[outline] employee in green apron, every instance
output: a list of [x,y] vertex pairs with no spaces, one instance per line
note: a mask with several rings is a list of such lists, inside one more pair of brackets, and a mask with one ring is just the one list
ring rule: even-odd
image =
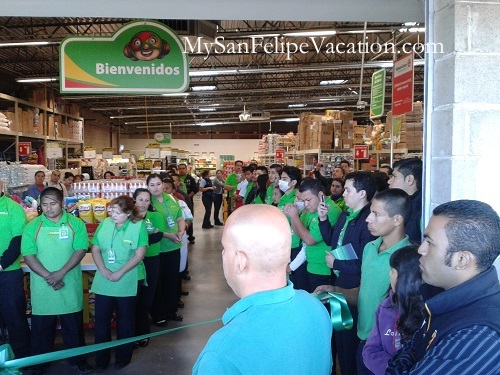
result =
[[23,273],[20,264],[21,237],[27,221],[26,215],[22,207],[4,194],[0,192],[0,305],[0,313],[6,325],[9,335],[9,342],[16,358],[24,357],[29,355],[30,347],[30,333],[26,317],[26,300],[23,287]]
[[157,174],[151,174],[146,180],[148,188],[152,195],[152,204],[155,210],[161,214],[166,224],[166,230],[160,243],[160,274],[156,292],[155,300],[151,310],[151,316],[156,325],[160,326],[164,326],[167,320],[182,321],[183,317],[177,313],[178,304],[178,300],[180,257],[180,249],[182,245],[182,237],[185,231],[186,226],[182,214],[182,210],[176,200],[170,195],[163,192],[163,185],[161,177]]
[[[82,273],[80,263],[88,248],[88,237],[84,222],[73,216],[67,214],[63,208],[63,196],[62,191],[54,187],[48,187],[42,191],[40,197],[41,207],[43,214],[29,223],[24,229],[21,247],[21,251],[25,261],[32,271],[30,281],[32,310],[31,327],[31,346],[32,354],[36,355],[50,352],[53,348],[56,332],[57,317],[59,317],[64,345],[66,349],[84,346]],[[69,358],[69,363],[77,372],[86,374],[94,370],[86,363],[86,355]],[[43,367],[37,367],[34,372],[43,373]]]
[[[142,260],[145,256],[148,239],[147,231],[132,198],[128,196],[120,196],[110,201],[111,217],[104,220],[97,229],[92,241],[92,253],[97,269],[91,290],[95,295],[95,343],[111,341],[111,329],[110,324],[115,308],[117,317],[117,340],[134,336],[135,306],[137,297],[138,287],[144,281],[145,275],[144,267]],[[133,344],[125,344],[115,348],[115,369],[121,369],[129,364],[132,356]],[[108,366],[110,359],[110,349],[96,352],[96,366],[99,371],[103,370]]]
[[[153,303],[157,284],[158,283],[160,267],[160,242],[166,229],[162,215],[157,212],[152,212],[151,198],[151,194],[149,190],[144,188],[137,188],[133,195],[135,204],[139,211],[139,216],[143,218],[148,234],[148,242],[149,242],[143,262],[146,270],[146,282],[139,289],[136,306],[135,333],[136,336],[150,333],[149,311]],[[148,345],[150,339],[143,339],[135,344],[139,347],[144,347]]]

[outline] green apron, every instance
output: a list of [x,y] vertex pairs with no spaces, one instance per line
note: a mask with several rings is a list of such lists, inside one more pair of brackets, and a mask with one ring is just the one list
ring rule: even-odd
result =
[[[80,265],[77,265],[66,274],[62,280],[64,284],[62,288],[56,291],[41,277],[33,272],[31,272],[31,290],[32,312],[36,315],[57,315],[77,312],[83,310],[83,301],[82,274]],[[44,226],[41,223],[36,237],[36,243],[38,251],[36,257],[48,271],[52,272],[61,269],[68,261],[75,252],[73,247],[74,235],[73,229],[63,222],[60,226]]]
[[[142,227],[142,221],[135,223],[129,222],[123,225],[127,228],[116,229],[114,222],[111,220],[106,220],[101,223],[104,227],[98,232],[98,239],[102,257],[105,267],[114,272],[122,268],[135,254],[139,238],[140,231]],[[91,292],[102,295],[120,297],[136,296],[138,283],[138,268],[141,263],[123,275],[120,280],[114,282],[107,280],[97,269],[92,285]],[[114,257],[110,255],[110,249]]]

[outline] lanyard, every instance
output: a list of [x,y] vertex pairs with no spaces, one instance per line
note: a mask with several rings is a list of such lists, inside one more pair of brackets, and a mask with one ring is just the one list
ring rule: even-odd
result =
[[117,226],[115,226],[112,237],[111,242],[110,248],[113,249],[114,241],[118,233],[118,231],[116,227]]

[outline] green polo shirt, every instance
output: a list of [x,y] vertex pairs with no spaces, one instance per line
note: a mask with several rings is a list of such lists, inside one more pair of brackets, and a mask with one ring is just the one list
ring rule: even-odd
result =
[[317,211],[312,213],[310,212],[304,211],[301,216],[302,223],[316,242],[314,245],[306,245],[305,249],[307,262],[307,271],[310,273],[320,275],[331,275],[331,269],[327,266],[325,258],[326,256],[325,251],[329,251],[330,247],[326,245],[322,237],[319,227],[319,220]]
[[334,201],[332,201],[331,197],[326,197],[325,202],[329,207],[329,210],[327,215],[329,221],[332,226],[333,227],[336,223],[342,212],[341,208],[339,206],[338,207]]
[[408,236],[404,236],[406,237],[382,253],[378,251],[382,243],[382,238],[380,237],[366,244],[363,251],[361,271],[361,282],[358,300],[358,330],[357,328],[358,337],[362,340],[366,340],[369,336],[375,321],[375,313],[378,306],[386,296],[390,283],[390,266],[389,261],[392,254],[397,250],[411,244]]
[[347,209],[347,208],[344,197],[341,197],[334,201],[334,202],[342,211],[346,211]]
[[236,173],[231,173],[226,179],[225,184],[228,185],[232,186],[235,188],[231,191],[228,191],[228,196],[231,197],[232,197],[236,190],[236,188],[238,184],[238,179]]
[[[42,265],[50,272],[58,271],[67,263],[77,250],[88,250],[88,237],[85,225],[83,221],[63,211],[61,219],[56,223],[50,220],[43,214],[30,222],[24,229],[21,248],[23,256],[35,255]],[[31,274],[31,292],[33,315],[56,315],[73,313],[83,310],[82,274],[80,264],[66,273],[63,279],[64,287],[56,291],[46,283],[42,277],[34,273]]]
[[[288,194],[284,194],[280,199],[277,207],[282,211],[283,211],[284,206],[287,204],[294,204],[297,190],[293,188]],[[301,241],[299,236],[293,231],[293,227],[292,227],[290,218],[287,217],[290,226],[292,238],[291,236],[291,248],[293,249],[299,247]]]
[[[139,247],[144,246],[148,246],[148,235],[144,222],[140,222],[141,226],[139,233],[138,239],[132,238],[128,238],[127,233],[127,229],[131,223],[129,219],[121,227],[115,230],[115,225],[110,218],[106,218],[97,228],[92,240],[92,244],[98,246],[101,250],[104,263],[107,264],[107,252],[111,247],[115,250],[117,259],[120,257],[119,252],[127,253],[131,246],[134,251]],[[137,265],[138,273],[138,280],[145,280],[145,268],[142,261]],[[124,264],[134,255],[130,256],[125,255],[128,259],[124,260]],[[98,234],[103,231],[102,235]],[[133,224],[138,225],[138,223]]]
[[[179,229],[177,220],[182,218],[182,210],[180,206],[175,199],[171,196],[163,192],[163,202],[161,202],[156,198],[152,196],[152,203],[155,210],[162,215],[165,223],[165,232],[170,233],[177,233]],[[177,243],[172,241],[167,238],[163,238],[160,242],[160,253],[168,252],[180,249],[182,245],[182,242]]]
[[[7,249],[11,241],[14,237],[21,236],[27,223],[26,215],[24,209],[10,198],[3,194],[0,198],[0,257]],[[20,255],[15,262],[3,271],[8,271],[20,269]]]
[[243,201],[247,201],[246,200],[248,196],[248,195],[253,188],[254,184],[254,182],[252,181],[250,181],[247,186],[246,189]]
[[272,182],[268,188],[267,187],[265,198],[265,204],[273,205],[273,197],[274,187],[275,187],[273,183]]
[[[152,212],[148,211],[144,220],[145,225],[149,235],[150,234],[153,233],[156,228],[160,232],[166,232],[166,225],[162,215],[157,212]],[[148,246],[146,252],[145,257],[150,257],[159,255],[160,251],[160,245],[161,241],[154,244]]]

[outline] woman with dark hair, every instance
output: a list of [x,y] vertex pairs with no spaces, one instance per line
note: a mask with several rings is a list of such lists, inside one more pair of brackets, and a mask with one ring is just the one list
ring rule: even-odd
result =
[[115,176],[113,172],[109,171],[106,171],[104,174],[103,179],[110,179]]
[[149,175],[146,181],[148,188],[152,195],[151,202],[155,210],[162,215],[166,229],[160,242],[160,272],[153,305],[150,311],[153,320],[157,326],[164,326],[167,324],[166,320],[182,321],[183,317],[177,313],[178,303],[178,291],[180,259],[180,249],[182,245],[182,237],[185,231],[185,222],[182,215],[182,210],[174,197],[163,192],[163,184],[161,175],[154,173]]
[[[91,291],[95,294],[95,344],[111,341],[111,331],[110,324],[115,308],[117,317],[117,339],[124,339],[134,336],[135,307],[138,289],[145,279],[143,260],[148,242],[147,232],[139,212],[132,198],[128,196],[120,196],[110,201],[111,216],[105,219],[98,227],[92,241],[92,255],[97,268]],[[121,369],[129,364],[132,356],[133,344],[124,344],[115,348],[115,369]],[[110,362],[110,349],[96,352],[96,364],[97,370],[104,370]]]
[[[153,303],[160,270],[160,242],[166,229],[162,215],[157,212],[153,212],[153,208],[151,204],[151,194],[149,190],[144,188],[137,188],[132,196],[139,211],[139,215],[142,219],[148,233],[148,244],[143,262],[146,270],[146,283],[141,286],[138,293],[137,298],[135,320],[135,335],[138,336],[150,333],[149,311]],[[135,344],[136,347],[144,347],[148,345],[150,339],[143,339]]]
[[257,204],[265,204],[267,189],[269,181],[269,178],[267,174],[262,174],[257,177],[257,193],[254,198],[252,203]]
[[419,265],[420,254],[417,246],[409,246],[396,250],[390,257],[390,284],[389,295],[379,306],[376,312],[376,322],[363,349],[363,360],[367,368],[375,374],[384,374],[389,360],[396,351],[400,349],[404,342],[411,339],[413,335],[421,326],[424,319],[424,303],[419,288],[423,282]]
[[75,176],[73,173],[69,172],[65,172],[63,182],[64,186],[65,186],[68,193],[68,196],[73,196],[74,194],[72,187],[75,177]]
[[210,229],[214,227],[210,222],[212,203],[213,205],[213,198],[215,187],[214,187],[210,178],[210,170],[204,170],[201,175],[201,180],[199,184],[199,189],[202,193],[202,202],[204,206],[205,210],[205,214],[203,219],[202,228],[205,229]]

